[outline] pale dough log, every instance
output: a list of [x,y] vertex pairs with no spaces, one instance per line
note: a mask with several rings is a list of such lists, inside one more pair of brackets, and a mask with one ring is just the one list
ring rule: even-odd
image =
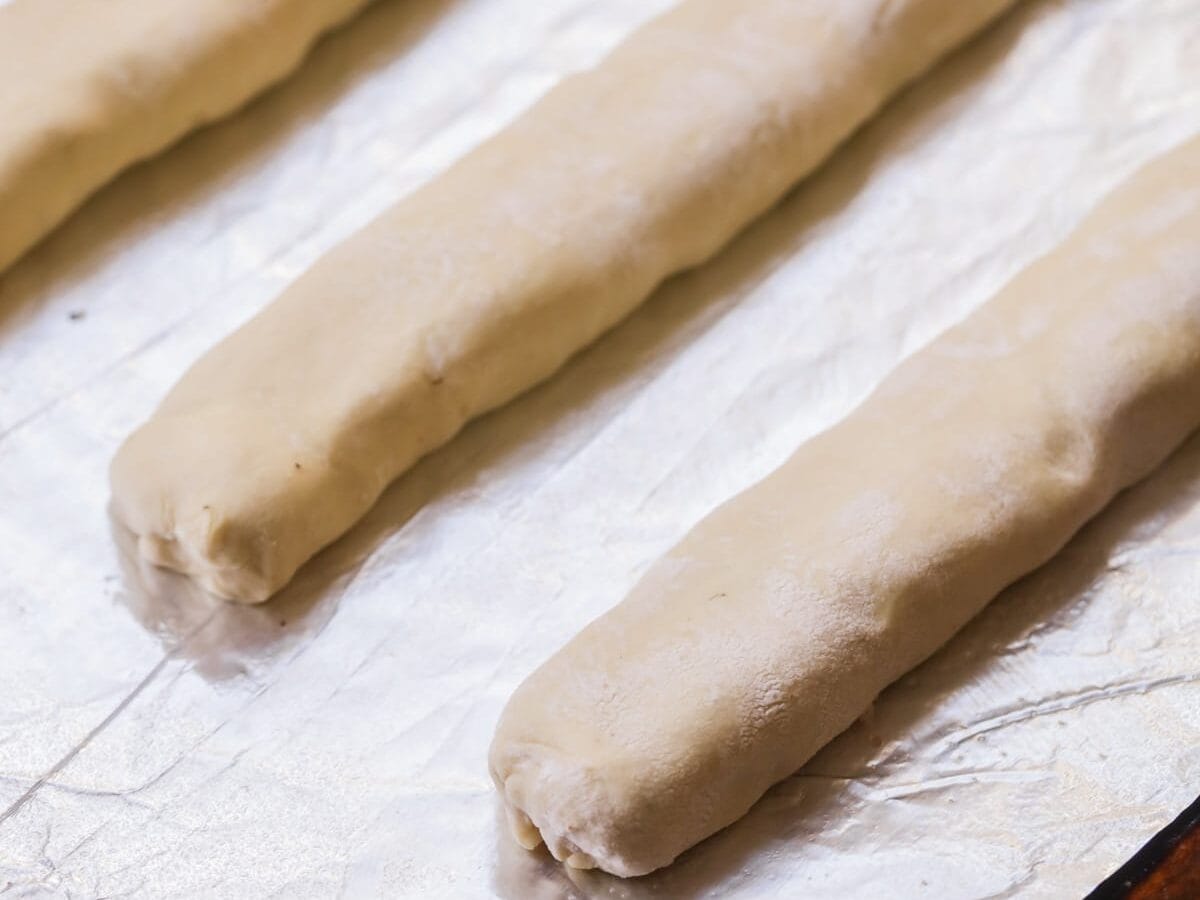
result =
[[155,154],[193,128],[227,114],[294,69],[315,38],[365,5],[368,0],[14,0],[0,8],[0,271],[6,267],[63,219],[90,194],[130,164]]
[[508,128],[325,256],[268,308],[200,360],[117,454],[112,469],[115,514],[138,535],[141,552],[154,562],[187,572],[215,594],[259,602],[283,585],[304,561],[355,523],[391,480],[473,418],[538,382],[636,306],[663,278],[708,257],[819,162],[899,87],[1010,4],[1010,0],[689,0],[633,35],[595,69],[566,80]]
[[789,775],[864,711],[884,687],[931,654],[1004,587],[1047,560],[1118,491],[1148,474],[1200,421],[1200,138],[1149,165],[1102,203],[1064,244],[1023,271],[979,311],[904,363],[847,419],[801,447],[782,467],[708,516],[648,572],[625,600],[589,626],[520,685],[501,717],[490,754],[491,772],[506,801],[517,839],[530,848],[544,839],[556,858],[626,876],[647,873],[743,815],[768,787]]

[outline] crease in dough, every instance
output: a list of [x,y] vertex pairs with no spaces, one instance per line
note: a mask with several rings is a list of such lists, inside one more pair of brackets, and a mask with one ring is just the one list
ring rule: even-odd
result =
[[0,272],[12,263],[94,192],[131,164],[155,154],[194,128],[226,115],[295,69],[315,39],[365,6],[366,0],[27,0],[15,0],[0,7],[0,237]]
[[624,601],[592,623],[532,674],[514,693],[500,719],[490,751],[490,769],[523,847],[542,840],[560,861],[592,864],[619,876],[641,875],[668,864],[686,849],[741,817],[770,786],[787,777],[867,710],[882,689],[935,651],[1005,586],[1043,564],[1118,492],[1150,473],[1200,422],[1200,136],[1146,166],[1099,205],[1060,247],[1030,265],[976,312],[904,362],[846,419],[800,447],[777,471],[716,509],[652,567]]
[[185,572],[215,594],[249,603],[264,600],[287,582],[301,564],[356,523],[393,479],[477,416],[534,385],[635,308],[665,277],[705,260],[818,164],[897,90],[1012,4],[1012,0],[686,0],[627,39],[593,70],[566,79],[507,128],[324,256],[267,308],[201,358],[117,453],[111,468],[114,513],[136,536],[149,559]]

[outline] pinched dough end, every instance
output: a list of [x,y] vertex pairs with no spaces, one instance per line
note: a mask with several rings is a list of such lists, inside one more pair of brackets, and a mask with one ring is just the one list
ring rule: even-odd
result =
[[596,862],[590,855],[579,850],[567,839],[551,835],[547,840],[524,812],[510,805],[506,799],[505,810],[511,833],[516,841],[525,849],[531,851],[546,843],[551,853],[557,860],[577,869],[591,869],[596,867]]
[[238,566],[219,566],[206,559],[188,552],[188,545],[174,536],[151,533],[140,534],[136,534],[138,554],[153,565],[175,571],[187,576],[208,593],[225,600],[247,604],[255,604],[263,602],[271,596],[271,587],[254,573]]
[[656,858],[654,849],[635,839],[636,823],[630,818],[635,814],[619,793],[597,769],[583,762],[575,762],[554,748],[532,741],[498,739],[493,744],[490,755],[491,775],[502,797],[511,834],[524,849],[533,850],[544,843],[553,858],[575,869],[597,868],[622,877],[642,876],[671,861]]
[[[249,421],[228,408],[201,409],[186,419],[157,415],[135,431],[115,455],[110,471],[113,516],[136,537],[139,555],[151,564],[183,573],[212,595],[242,603],[264,602],[288,580],[295,566],[285,569],[278,561],[291,562],[284,550],[290,534],[306,525],[300,508],[305,499],[305,484],[320,475],[307,457],[294,450],[281,452],[288,442],[278,435],[267,416],[255,416]],[[206,436],[215,433],[244,435],[237,452],[213,462]],[[270,504],[263,502],[266,496],[280,497],[289,502]],[[261,510],[283,509],[269,518]]]

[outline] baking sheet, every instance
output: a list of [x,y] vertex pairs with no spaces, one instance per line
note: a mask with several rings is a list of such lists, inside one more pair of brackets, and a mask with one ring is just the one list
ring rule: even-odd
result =
[[668,0],[386,0],[323,44],[298,76],[242,112],[118,179],[0,281],[0,896],[21,897],[978,897],[1082,895],[1200,791],[1200,437],[1088,527],[1054,562],[1006,593],[943,651],[883,695],[874,710],[738,823],[658,874],[632,881],[569,871],[516,847],[503,832],[484,757],[505,697],[536,664],[626,592],[644,568],[714,505],[772,469],[802,440],[842,417],[895,363],[981,302],[1023,263],[1053,245],[1101,195],[1143,161],[1200,129],[1200,0],[1030,1],[907,93],[819,173],[708,265],[668,283],[645,307],[547,384],[477,423],[394,485],[361,525],[308,566],[286,592],[262,608],[224,607],[135,562],[107,518],[106,462],[194,357],[272,298],[324,250],[504,124],[564,74],[588,64]]

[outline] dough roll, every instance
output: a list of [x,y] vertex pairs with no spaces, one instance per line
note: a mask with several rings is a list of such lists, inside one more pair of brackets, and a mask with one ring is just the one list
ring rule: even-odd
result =
[[15,0],[0,8],[0,270],[4,269],[61,221],[90,194],[130,164],[154,154],[199,125],[225,115],[292,70],[317,36],[365,5],[364,0]]
[[268,308],[202,358],[119,452],[111,469],[115,512],[139,537],[140,552],[156,563],[187,572],[213,593],[243,601],[261,601],[287,582],[302,563],[360,519],[386,486],[421,456],[453,436],[465,422],[535,384],[632,310],[666,276],[704,260],[812,169],[903,84],[1010,4],[1010,0],[688,0],[634,34],[595,69],[567,79],[512,125],[323,257]]
[[626,599],[581,632],[520,685],[500,718],[489,761],[518,840],[531,848],[543,840],[557,859],[626,876],[648,873],[743,815],[770,786],[791,774],[867,709],[884,687],[934,652],[1003,588],[1047,560],[1119,491],[1145,476],[1200,423],[1200,138],[1150,164],[1103,202],[1062,245],[1027,268],[978,311],[901,365],[845,420],[803,445],[783,466],[709,515],[649,570]]

